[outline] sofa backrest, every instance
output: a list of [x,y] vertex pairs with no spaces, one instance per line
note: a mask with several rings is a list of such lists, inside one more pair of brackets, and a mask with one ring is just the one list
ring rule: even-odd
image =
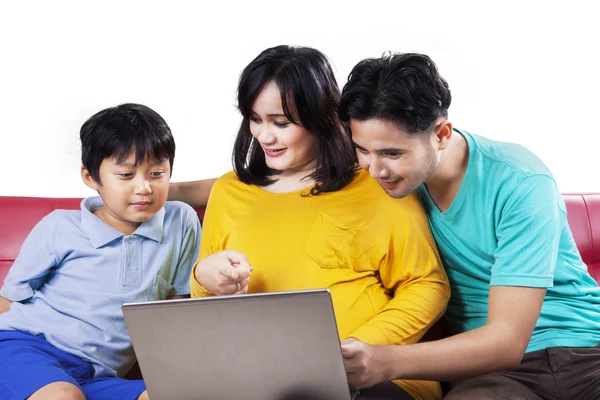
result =
[[[46,198],[24,197],[0,197],[0,288],[2,285],[5,277],[18,254],[20,247],[30,231],[44,216],[56,209],[80,209],[81,198]],[[568,209],[568,219],[573,235],[583,259],[595,280],[600,283],[600,193],[594,194],[569,194],[563,195]],[[204,208],[196,210],[201,220],[204,214]]]

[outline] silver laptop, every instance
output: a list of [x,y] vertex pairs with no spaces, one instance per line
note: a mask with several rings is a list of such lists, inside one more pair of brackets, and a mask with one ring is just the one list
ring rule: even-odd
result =
[[243,295],[125,304],[122,308],[149,395],[152,400],[172,399],[217,400],[247,399],[252,400],[352,400],[358,395],[349,391],[330,294],[327,289],[290,292]]

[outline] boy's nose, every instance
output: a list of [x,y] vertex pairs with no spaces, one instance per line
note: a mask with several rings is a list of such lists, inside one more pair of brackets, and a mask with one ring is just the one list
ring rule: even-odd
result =
[[137,188],[136,193],[140,195],[147,195],[152,193],[152,192],[149,181],[145,179],[137,186]]

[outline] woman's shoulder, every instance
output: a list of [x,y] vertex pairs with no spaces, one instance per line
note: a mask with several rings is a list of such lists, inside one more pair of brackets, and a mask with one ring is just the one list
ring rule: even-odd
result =
[[364,200],[376,205],[380,208],[391,210],[396,210],[400,212],[405,212],[408,210],[422,212],[423,208],[420,200],[415,191],[402,198],[394,198],[387,194],[378,182],[368,172],[363,169],[359,169],[353,181],[347,188],[355,190],[356,194],[361,193]]
[[213,192],[217,195],[230,195],[235,194],[235,196],[239,196],[242,194],[247,194],[256,190],[256,186],[247,184],[241,181],[234,170],[231,170],[218,178],[215,183],[212,189],[211,196]]

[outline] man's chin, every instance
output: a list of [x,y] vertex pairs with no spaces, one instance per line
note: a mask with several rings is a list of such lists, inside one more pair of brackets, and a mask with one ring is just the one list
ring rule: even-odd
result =
[[398,198],[403,198],[409,195],[412,191],[412,190],[406,188],[405,185],[399,184],[398,184],[391,188],[381,185],[383,189],[390,197],[400,199]]

